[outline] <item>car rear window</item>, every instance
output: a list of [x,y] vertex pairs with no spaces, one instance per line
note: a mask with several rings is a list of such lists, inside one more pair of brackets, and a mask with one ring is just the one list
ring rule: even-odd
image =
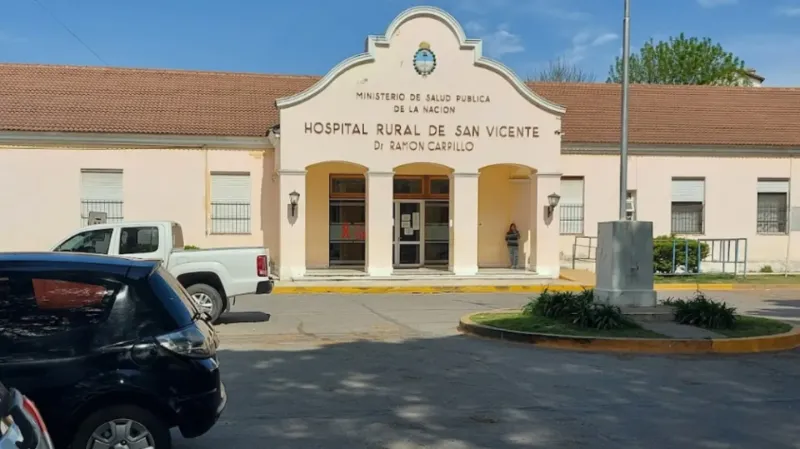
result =
[[184,248],[184,239],[182,231],[182,227],[177,223],[173,223],[172,227],[173,245],[173,249],[180,249]]
[[75,309],[79,308],[94,309],[102,309],[103,300],[111,298],[114,292],[105,286],[85,283],[53,279],[44,279],[32,278],[33,297],[39,309]]
[[187,326],[192,323],[198,311],[194,303],[187,292],[177,280],[167,271],[162,266],[150,276],[149,282],[158,298],[163,302],[168,312],[176,321],[179,327]]
[[0,273],[0,357],[12,354],[16,356],[39,354],[43,357],[72,356],[87,353],[98,340],[98,330],[108,323],[124,285],[116,280],[81,271],[48,271],[42,270],[33,272],[15,271]]

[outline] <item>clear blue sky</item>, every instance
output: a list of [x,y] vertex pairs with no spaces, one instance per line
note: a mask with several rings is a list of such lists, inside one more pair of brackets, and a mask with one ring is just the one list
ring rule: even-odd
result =
[[[38,0],[45,8],[40,7],[36,0],[6,0],[0,3],[0,62],[17,62],[307,74],[323,74],[341,60],[363,50],[366,35],[383,33],[391,20],[408,6],[427,4],[445,8],[464,24],[469,36],[484,38],[486,51],[524,76],[534,74],[549,61],[563,56],[604,80],[614,56],[620,54],[622,0],[378,0],[133,0]],[[663,39],[681,32],[694,36],[714,38],[767,78],[767,85],[800,85],[800,0],[632,0],[632,42],[634,49],[648,38]],[[80,43],[79,39],[99,55],[99,59]],[[73,31],[79,38],[72,37],[59,21]]]

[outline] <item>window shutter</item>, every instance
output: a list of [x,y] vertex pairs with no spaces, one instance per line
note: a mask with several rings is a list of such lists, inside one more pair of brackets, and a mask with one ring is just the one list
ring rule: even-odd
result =
[[123,201],[123,180],[122,171],[88,170],[81,170],[81,201]]
[[583,205],[584,183],[584,178],[561,178],[561,190],[560,194],[561,198],[559,204],[564,205]]
[[250,203],[251,193],[251,186],[249,174],[212,174],[211,191],[211,199],[212,203]]
[[789,193],[789,180],[779,180],[775,179],[767,180],[765,179],[763,180],[759,179],[758,182],[758,193]]
[[704,190],[705,181],[702,179],[672,179],[672,202],[695,202],[704,203],[705,188]]

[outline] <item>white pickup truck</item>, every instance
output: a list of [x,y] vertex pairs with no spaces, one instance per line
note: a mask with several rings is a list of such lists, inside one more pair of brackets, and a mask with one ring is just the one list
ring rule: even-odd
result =
[[222,248],[216,249],[184,250],[183,232],[180,224],[169,221],[148,221],[143,222],[129,222],[93,225],[82,228],[56,245],[52,251],[105,254],[125,257],[160,260],[168,270],[186,289],[201,309],[210,315],[215,323],[222,313],[228,311],[237,296],[252,294],[270,294],[274,285],[269,272],[269,253],[264,247]]

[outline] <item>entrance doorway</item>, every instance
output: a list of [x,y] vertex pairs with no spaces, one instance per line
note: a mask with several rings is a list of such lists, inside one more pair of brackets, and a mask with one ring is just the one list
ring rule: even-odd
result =
[[330,199],[329,204],[329,266],[365,266],[365,251],[366,211],[365,200],[338,200]]
[[[410,173],[417,170],[411,170],[413,163],[405,169],[403,174],[395,175],[393,185],[394,206],[393,211],[393,264],[395,268],[438,267],[447,267],[449,262],[450,230],[449,198],[450,181],[446,175],[418,175]],[[426,167],[416,167],[421,171]]]
[[422,266],[423,262],[422,242],[424,242],[424,211],[423,207],[424,201],[420,200],[395,200],[393,216],[394,266],[408,268]]
[[364,267],[366,258],[366,186],[364,176],[359,174],[330,175],[329,202],[329,250],[328,267],[346,267],[351,268]]
[[[394,268],[447,267],[449,262],[450,234],[449,179],[443,175],[395,175],[394,187],[392,250]],[[329,193],[329,236],[328,267],[364,267],[366,256],[366,186],[364,174],[331,174]]]
[[395,201],[393,211],[393,262],[396,268],[409,268],[425,266],[447,266],[449,259],[449,205],[448,201],[426,200],[412,200],[403,199]]

